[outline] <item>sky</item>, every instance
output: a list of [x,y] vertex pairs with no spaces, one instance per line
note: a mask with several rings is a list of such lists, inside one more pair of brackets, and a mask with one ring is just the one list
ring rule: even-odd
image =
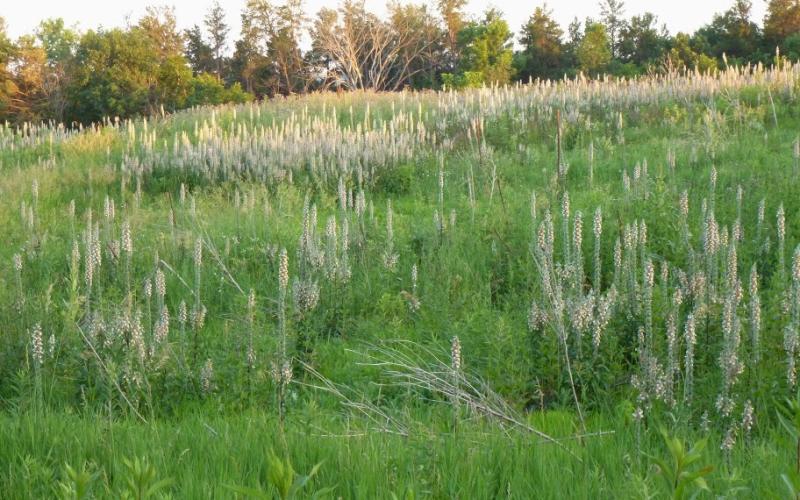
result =
[[[9,34],[13,38],[26,33],[31,33],[42,19],[62,17],[67,24],[85,30],[101,26],[109,28],[125,25],[127,18],[134,22],[142,15],[147,5],[165,5],[174,7],[179,25],[183,28],[202,23],[203,17],[214,0],[107,0],[103,1],[71,0],[0,0],[0,16],[5,18]],[[670,33],[691,32],[712,20],[713,14],[725,11],[733,4],[733,0],[624,0],[626,17],[649,11],[657,15],[660,24],[665,23]],[[541,1],[501,0],[468,0],[467,12],[477,16],[488,7],[493,6],[504,12],[512,30],[517,33],[536,7],[542,5]],[[598,0],[551,0],[547,5],[566,32],[566,25],[576,16],[582,20],[586,17],[599,17]],[[227,14],[227,20],[231,27],[232,38],[238,37],[240,25],[240,14],[246,0],[218,0]],[[334,6],[338,0],[304,0],[305,11],[310,14],[316,13],[322,6]],[[766,0],[753,0],[753,18],[761,25],[764,16]],[[380,14],[385,13],[386,0],[366,0],[367,9]],[[434,6],[434,0],[428,0],[427,4]]]

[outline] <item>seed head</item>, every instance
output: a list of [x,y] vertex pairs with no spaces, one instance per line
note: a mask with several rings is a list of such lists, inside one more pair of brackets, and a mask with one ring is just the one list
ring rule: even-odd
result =
[[752,430],[754,423],[754,409],[752,404],[750,400],[747,400],[744,404],[743,410],[742,421],[741,427],[745,435],[749,435],[750,431]]
[[214,371],[213,362],[211,359],[207,359],[200,373],[201,385],[204,394],[210,394],[214,389]]
[[593,231],[595,239],[598,240],[600,239],[602,231],[602,211],[601,207],[597,207],[594,215],[593,224]]
[[178,308],[178,318],[179,324],[183,327],[187,323],[188,319],[188,314],[186,302],[182,300]]
[[37,368],[43,366],[44,356],[43,337],[41,325],[37,323],[32,329],[30,334],[31,336],[31,343],[32,357],[37,367]]
[[681,214],[685,217],[688,216],[689,206],[688,191],[684,190],[681,194],[679,202],[679,206]]
[[155,285],[157,296],[161,299],[165,298],[166,291],[165,276],[160,268],[156,270],[155,277]]
[[130,256],[132,254],[133,250],[132,235],[131,230],[130,221],[126,219],[122,224],[121,233],[121,249]]
[[800,284],[800,245],[798,245],[795,250],[793,257],[792,268],[792,278],[796,284]]
[[458,336],[454,336],[451,340],[451,366],[453,370],[457,372],[460,371],[462,363],[461,352],[461,344]]
[[194,257],[195,266],[199,267],[202,266],[203,242],[201,238],[197,238],[195,242],[193,259]]
[[284,247],[281,251],[279,259],[279,286],[281,291],[285,293],[287,289],[289,280],[288,261],[288,253]]

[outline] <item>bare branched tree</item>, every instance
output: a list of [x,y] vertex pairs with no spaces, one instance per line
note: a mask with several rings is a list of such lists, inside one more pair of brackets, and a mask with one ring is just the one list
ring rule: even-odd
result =
[[441,43],[442,35],[435,20],[424,7],[390,5],[390,18],[385,21],[366,11],[363,2],[348,0],[337,10],[321,9],[311,31],[314,52],[318,60],[320,76],[328,85],[353,90],[358,89],[397,90],[410,83],[415,76],[425,72],[436,62],[432,48]]

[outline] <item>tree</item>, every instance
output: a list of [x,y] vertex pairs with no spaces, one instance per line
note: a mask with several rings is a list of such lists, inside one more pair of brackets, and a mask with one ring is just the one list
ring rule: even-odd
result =
[[640,16],[634,16],[622,29],[619,34],[619,47],[618,56],[622,62],[636,65],[641,68],[660,62],[669,44],[669,37],[665,26],[658,30],[656,16],[651,13],[646,13]]
[[271,82],[274,77],[265,55],[259,52],[255,46],[251,37],[247,36],[244,22],[242,37],[235,42],[235,50],[230,62],[230,71],[232,76],[238,83],[242,84],[247,92],[262,96],[268,94],[275,85]]
[[202,73],[192,79],[191,89],[185,103],[188,106],[217,105],[225,103],[242,103],[251,101],[254,96],[242,90],[241,86],[238,82],[227,88],[214,76],[208,73]]
[[312,27],[312,52],[309,59],[323,85],[352,89],[397,90],[412,82],[413,78],[424,72],[433,62],[430,47],[437,42],[426,37],[427,27],[421,33],[414,30],[420,23],[425,27],[429,21],[423,17],[421,22],[411,11],[404,11],[389,7],[393,22],[385,22],[365,9],[363,1],[346,0],[338,10],[324,8],[319,11]]
[[177,54],[182,54],[184,46],[184,35],[178,30],[175,15],[174,8],[164,6],[160,7],[147,6],[145,16],[141,18],[136,27],[143,31],[153,42],[156,49],[156,53],[159,59],[164,59]]
[[35,31],[35,35],[45,50],[49,64],[62,63],[67,61],[74,56],[75,50],[79,41],[79,36],[74,30],[66,27],[63,19],[59,18],[55,19],[48,19],[41,22]]
[[225,13],[217,0],[215,2],[203,21],[210,36],[210,45],[216,66],[216,76],[221,80],[223,75],[224,65],[224,52],[226,47],[228,34],[230,29],[225,20]]
[[768,40],[779,44],[785,38],[800,31],[800,0],[769,0],[767,10],[764,22],[764,29],[765,35]]
[[35,37],[31,35],[25,35],[19,38],[9,61],[9,66],[12,70],[11,74],[12,84],[10,98],[8,102],[8,110],[14,117],[16,122],[31,121],[38,121],[45,118],[45,96],[43,90],[47,60],[46,51],[37,45]]
[[9,64],[14,53],[14,48],[6,33],[6,27],[4,18],[0,17],[0,120],[6,120],[11,118],[10,113],[10,103],[12,95],[16,92],[16,88],[13,82]]
[[587,73],[595,75],[605,70],[612,58],[609,39],[604,24],[587,21],[583,37],[577,51],[578,62],[581,69]]
[[601,12],[601,18],[606,27],[607,32],[609,39],[609,45],[611,53],[611,57],[617,57],[618,41],[618,36],[623,29],[626,23],[624,17],[624,2],[620,0],[601,0],[600,6]]
[[69,119],[86,123],[98,121],[106,117],[127,117],[158,112],[162,107],[166,110],[172,110],[183,106],[191,83],[191,71],[181,55],[170,55],[161,60],[152,56],[159,50],[152,38],[141,29],[122,30],[115,29],[107,31],[88,31],[81,39],[75,58],[75,73],[69,89],[70,105],[67,112]]
[[752,7],[750,0],[736,0],[733,6],[722,14],[715,15],[711,23],[700,28],[695,35],[696,44],[702,46],[704,52],[717,58],[721,58],[724,53],[727,57],[750,62],[756,58],[758,49],[761,44],[761,35],[759,27],[750,19]]
[[[237,60],[237,67],[241,70],[248,70],[251,79],[257,72],[261,77],[260,85],[268,90],[271,95],[280,94],[290,94],[302,89],[306,81],[303,55],[300,46],[300,37],[305,18],[299,0],[288,0],[285,4],[278,5],[265,0],[249,0],[242,15],[242,44],[237,43],[236,59],[247,57],[254,61]],[[250,82],[251,89],[255,82]]]
[[148,107],[151,112],[162,107],[171,110],[182,107],[188,93],[192,74],[183,55],[183,51],[185,39],[182,32],[178,30],[173,8],[165,7],[147,7],[145,15],[132,30],[140,32],[149,39],[155,51],[149,56],[155,58],[158,72],[155,81],[150,83],[148,99]]
[[42,21],[36,30],[35,34],[46,54],[47,61],[42,86],[46,109],[44,113],[47,117],[62,123],[67,105],[67,99],[66,90],[69,86],[72,73],[70,68],[72,64],[79,39],[78,35],[74,30],[66,28],[62,18]]
[[196,24],[185,32],[185,41],[186,39],[185,51],[186,57],[190,64],[194,73],[198,74],[206,72],[210,73],[214,71],[215,67],[214,52],[210,45],[205,42],[201,28]]
[[563,63],[568,74],[574,74],[576,68],[578,64],[577,53],[583,38],[582,25],[578,18],[574,17],[567,28],[567,38],[563,48]]
[[716,61],[712,58],[706,55],[693,50],[690,44],[690,36],[684,33],[678,33],[675,37],[673,46],[667,54],[665,64],[667,70],[696,70],[702,72],[707,72],[716,68]]
[[448,51],[447,59],[445,67],[450,70],[454,69],[459,56],[458,51],[458,34],[466,23],[463,8],[467,4],[467,0],[438,0],[438,9],[444,23],[446,34],[446,43]]
[[434,86],[436,82],[436,72],[446,66],[443,60],[445,53],[446,35],[439,25],[438,21],[425,5],[401,4],[395,1],[389,5],[389,23],[398,31],[402,31],[407,41],[400,49],[398,54],[401,67],[401,71],[408,74],[406,84],[417,88]]
[[558,24],[552,17],[552,13],[545,6],[536,8],[533,14],[522,29],[520,39],[523,50],[519,55],[517,65],[519,77],[523,79],[534,78],[544,78],[555,79],[561,76],[563,68],[563,47],[562,40],[563,32]]
[[772,45],[768,48],[770,52],[774,47],[779,45],[788,37],[796,33],[800,32],[800,0],[769,0],[767,7],[767,11],[764,22],[764,31],[765,41]]
[[462,56],[459,65],[460,74],[479,73],[483,82],[493,84],[507,84],[514,75],[513,60],[513,53],[511,41],[513,37],[507,23],[502,17],[501,13],[494,9],[488,9],[480,22],[470,22],[459,33],[459,45]]

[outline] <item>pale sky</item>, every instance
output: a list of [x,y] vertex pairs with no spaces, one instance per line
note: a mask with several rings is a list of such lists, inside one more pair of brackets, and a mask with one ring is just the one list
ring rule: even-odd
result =
[[[108,0],[104,1],[72,0],[0,0],[0,17],[5,17],[10,36],[14,38],[22,34],[31,33],[42,19],[62,17],[68,25],[76,25],[82,31],[100,26],[113,27],[124,25],[127,16],[134,21],[141,17],[147,5],[163,5],[174,6],[180,27],[185,28],[201,21],[214,0]],[[720,13],[726,10],[733,4],[733,0],[624,0],[626,17],[649,11],[657,15],[660,24],[665,23],[672,34],[682,31],[691,32],[710,21],[714,13]],[[477,15],[490,6],[498,7],[503,12],[515,35],[537,6],[542,5],[541,1],[468,0],[468,12]],[[576,16],[582,20],[587,16],[599,17],[598,0],[551,0],[547,4],[564,30],[569,22]],[[246,0],[220,0],[231,29],[231,38],[238,38],[240,23],[240,14]],[[323,6],[335,6],[338,0],[304,0],[305,11],[310,15],[315,13]],[[753,17],[758,24],[762,24],[767,0],[753,0]],[[386,2],[382,0],[366,0],[367,8],[379,14],[384,13]],[[433,7],[436,2],[429,0],[428,4]]]

